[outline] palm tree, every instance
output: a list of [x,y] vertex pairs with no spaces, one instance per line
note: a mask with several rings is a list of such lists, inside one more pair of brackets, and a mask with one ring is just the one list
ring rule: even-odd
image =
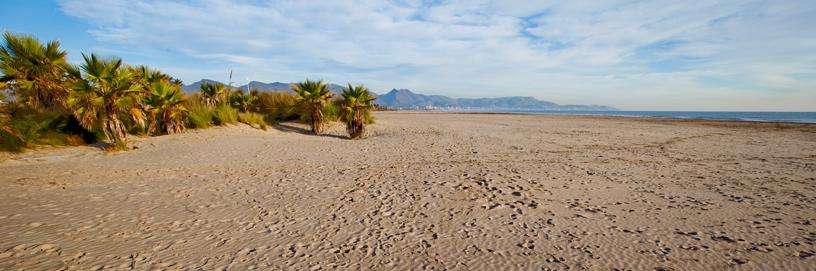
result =
[[361,85],[354,87],[350,84],[349,84],[347,89],[344,90],[342,94],[342,99],[340,102],[342,113],[342,119],[346,122],[347,130],[351,139],[357,139],[362,137],[364,133],[366,119],[365,118],[366,116],[373,107],[371,103],[376,98],[371,95],[367,88]]
[[[164,80],[168,77],[160,72],[143,65],[133,67],[128,67],[127,69],[132,75],[133,84],[139,88],[141,96],[147,96],[150,92],[150,87],[153,82]],[[145,104],[141,103],[141,99],[136,99],[136,102],[130,110],[130,115],[136,124],[143,129],[147,130],[147,124],[146,126],[147,117],[144,113],[148,111]]]
[[143,65],[140,65],[135,67],[128,67],[128,70],[132,73],[133,77],[134,84],[136,84],[145,90],[149,89],[151,85],[155,82],[160,81],[173,82],[174,78],[157,70],[155,70]]
[[257,96],[242,94],[244,93],[240,91],[236,91],[229,95],[229,104],[234,108],[241,110],[241,112],[247,112],[250,108],[254,108],[254,104],[255,105],[258,98]]
[[250,111],[259,112],[260,112],[260,100],[262,92],[260,90],[256,89],[252,89],[249,93],[251,106],[250,107]]
[[69,98],[67,103],[83,127],[90,130],[100,125],[107,139],[116,145],[122,144],[126,145],[126,129],[119,117],[119,113],[126,112],[131,109],[136,99],[135,95],[140,91],[139,85],[133,84],[133,77],[131,72],[122,66],[122,60],[117,58],[102,59],[93,54],[89,56],[82,54],[85,63],[80,66],[82,71],[81,80],[74,85],[74,91]]
[[200,86],[200,91],[206,105],[213,106],[222,102],[223,98],[226,93],[226,89],[224,85],[220,83],[202,83]]
[[33,36],[12,34],[7,32],[3,34],[5,42],[0,48],[0,71],[1,75],[0,82],[4,82],[21,103],[32,108],[49,107],[64,107],[66,100],[70,93],[70,88],[67,83],[70,79],[67,72],[71,67],[66,60],[67,52],[59,49],[60,43],[56,41],[51,41],[44,45]]
[[148,113],[148,126],[147,130],[148,134],[159,135],[178,133],[184,131],[184,120],[188,112],[184,105],[185,99],[182,94],[179,85],[173,84],[165,80],[157,80],[150,85],[148,94],[143,98],[143,102]]
[[327,86],[323,81],[312,81],[307,79],[305,82],[301,82],[292,86],[293,89],[296,93],[295,100],[307,111],[311,118],[311,128],[313,133],[320,134],[323,114],[322,111],[323,106],[328,102],[332,95]]

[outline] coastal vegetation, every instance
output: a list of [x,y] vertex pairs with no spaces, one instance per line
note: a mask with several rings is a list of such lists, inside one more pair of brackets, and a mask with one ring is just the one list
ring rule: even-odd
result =
[[269,93],[261,93],[257,102],[257,106],[259,113],[265,114],[270,121],[282,121],[293,120],[298,118],[297,102],[292,94],[282,92],[273,92]]
[[345,121],[350,139],[362,138],[366,124],[374,123],[370,111],[374,108],[371,102],[374,98],[364,86],[349,86],[337,100],[322,80],[308,80],[292,85],[293,92],[264,92],[253,90],[247,92],[219,83],[202,83],[198,92],[184,93],[181,80],[144,65],[131,66],[118,57],[102,57],[94,53],[82,54],[83,63],[73,65],[67,61],[68,52],[61,49],[58,41],[41,42],[33,36],[5,32],[0,52],[0,150],[15,151],[42,145],[80,145],[102,141],[111,150],[128,150],[128,136],[158,136],[180,133],[188,129],[198,129],[243,123],[255,128],[266,130],[271,124],[283,121],[302,121],[309,124],[314,134],[320,134],[326,122]]
[[239,112],[237,115],[237,119],[238,121],[259,129],[266,130],[268,126],[264,116],[262,114],[251,112]]
[[361,138],[364,133],[367,120],[370,120],[370,110],[373,108],[371,102],[375,99],[370,93],[366,87],[359,85],[355,87],[349,84],[347,89],[342,92],[342,99],[339,103],[342,111],[342,120],[346,123],[347,131],[349,134],[350,138],[355,139]]
[[[116,146],[127,146],[127,129],[119,116],[126,112],[130,112],[135,105],[138,93],[140,89],[134,82],[131,71],[124,67],[121,59],[110,58],[108,59],[100,58],[93,54],[89,56],[83,54],[85,63],[81,65],[82,74],[78,76],[74,83],[73,91],[67,101],[68,107],[72,109],[73,114],[84,128],[91,131],[100,127],[106,138]],[[135,120],[140,120],[143,116],[140,112],[131,117]]]
[[200,87],[201,98],[202,98],[205,105],[211,106],[215,106],[216,104],[220,104],[223,98],[226,93],[226,89],[224,85],[219,83],[203,83]]
[[54,41],[43,44],[33,36],[21,35],[16,35],[6,32],[3,36],[5,43],[0,49],[0,71],[2,75],[0,81],[4,82],[7,88],[12,89],[17,99],[16,102],[30,108],[38,109],[45,108],[65,108],[65,102],[71,91],[68,83],[72,75],[68,73],[72,68],[66,60],[67,52],[59,48],[60,42]]
[[327,85],[322,81],[307,80],[294,85],[292,89],[296,92],[295,100],[306,112],[305,116],[311,124],[311,129],[314,134],[320,134],[324,119],[323,110],[325,105],[329,103],[332,94],[329,90]]
[[185,128],[185,120],[189,111],[187,109],[185,105],[185,99],[181,92],[179,85],[162,80],[158,80],[150,84],[148,88],[149,92],[143,99],[144,109],[148,114],[147,133],[151,135],[163,135],[183,132]]
[[214,113],[213,117],[215,124],[222,126],[230,124],[238,124],[238,110],[237,110],[226,104],[222,104],[215,107]]
[[189,109],[188,117],[186,123],[187,127],[197,129],[209,128],[214,123],[213,108],[200,104],[193,104]]
[[230,93],[229,99],[229,104],[234,108],[238,109],[242,112],[247,112],[251,109],[254,109],[254,107],[258,98],[257,96],[258,94],[256,91],[254,95],[247,95],[240,91]]

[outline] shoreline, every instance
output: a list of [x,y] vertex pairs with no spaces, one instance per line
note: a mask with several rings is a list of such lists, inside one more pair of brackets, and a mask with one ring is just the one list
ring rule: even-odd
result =
[[522,112],[483,112],[433,111],[411,110],[394,110],[392,111],[377,111],[380,112],[400,112],[416,114],[448,114],[481,115],[539,116],[557,118],[580,119],[600,119],[625,120],[651,122],[686,123],[694,123],[715,125],[720,124],[733,127],[744,126],[760,126],[758,127],[772,126],[775,128],[808,128],[816,130],[816,122],[801,122],[779,121],[757,120],[716,119],[696,118],[654,117],[656,116],[633,116],[611,115],[572,114],[550,114],[542,113],[542,114]]
[[[775,122],[767,121],[712,120],[708,119],[691,119],[648,117],[618,116],[590,115],[548,114],[501,112],[462,112],[407,110],[395,110],[391,111],[376,111],[380,114],[455,115],[515,116],[541,118],[553,120],[577,120],[602,121],[609,120],[614,121],[633,122],[672,125],[692,125],[727,128],[738,128],[757,129],[773,131],[790,130],[797,130],[803,132],[816,133],[816,123]],[[77,148],[85,148],[89,150],[98,150],[104,152],[97,143],[85,145],[75,146],[59,146],[45,145],[35,146],[19,153],[0,151],[0,163],[11,160],[21,160],[25,154],[48,152],[57,152]],[[200,133],[215,129],[230,129],[230,127],[211,127],[203,129],[193,129],[184,133]],[[131,135],[130,140],[137,142],[149,140],[148,136]],[[252,131],[248,125],[238,124],[231,127],[248,131]],[[288,121],[281,124],[299,125],[307,125],[307,123],[296,121]],[[285,132],[277,128],[280,124],[273,124],[269,129],[278,132]],[[339,124],[340,122],[328,123],[329,126]],[[165,135],[158,138],[169,137]]]
[[[801,121],[789,120],[774,120],[752,119],[727,118],[703,117],[660,116],[638,115],[627,115],[610,113],[615,111],[596,111],[599,112],[611,112],[608,114],[605,113],[601,114],[585,113],[595,111],[578,111],[574,112],[566,111],[547,111],[525,112],[501,112],[479,111],[456,111],[434,110],[390,110],[401,112],[417,112],[438,113],[471,114],[500,114],[523,115],[576,116],[620,117],[625,118],[643,118],[658,119],[681,120],[725,121],[742,122],[775,123],[806,124],[811,124],[816,125],[816,120],[809,121],[805,120]],[[749,111],[619,111],[622,112],[650,112],[681,113],[685,112],[694,113],[784,113],[811,113],[816,114],[816,112],[767,112],[759,111],[755,112]]]

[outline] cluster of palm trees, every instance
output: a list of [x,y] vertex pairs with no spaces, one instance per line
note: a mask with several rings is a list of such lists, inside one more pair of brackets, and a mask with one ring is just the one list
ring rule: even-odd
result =
[[[347,89],[344,89],[339,100],[333,100],[334,95],[329,89],[327,84],[321,80],[317,81],[306,79],[305,81],[294,84],[290,87],[296,93],[294,97],[296,109],[304,115],[304,119],[310,123],[311,131],[315,134],[321,134],[323,126],[326,121],[324,117],[324,107],[333,102],[341,108],[340,119],[346,123],[350,139],[358,139],[363,137],[366,120],[365,116],[374,108],[372,102],[374,98],[366,87],[359,85],[355,87],[349,84]],[[248,95],[240,91],[230,91],[230,88],[218,83],[203,83],[200,87],[200,98],[205,105],[214,106],[226,102],[231,106],[245,112],[260,109],[258,104],[262,95],[257,91],[251,91]]]
[[[100,131],[113,146],[126,146],[130,127],[137,126],[148,135],[165,135],[184,131],[187,120],[190,99],[181,90],[181,81],[159,71],[143,66],[130,66],[118,58],[107,58],[82,53],[83,61],[78,67],[67,62],[67,51],[61,50],[59,41],[53,41],[43,44],[33,36],[7,33],[3,34],[4,43],[0,48],[0,120],[0,131],[5,139],[16,134],[10,122],[24,113],[46,110],[62,112],[67,116],[74,119],[87,131]],[[341,107],[341,119],[346,122],[350,138],[361,138],[364,133],[365,117],[372,106],[373,97],[364,86],[349,86],[342,94],[342,100],[332,100],[332,93],[323,81],[307,80],[292,86],[295,92],[294,100],[305,117],[310,121],[312,130],[316,135],[321,133],[324,106],[331,102]],[[258,108],[259,94],[255,91],[245,94],[239,91],[230,91],[229,87],[217,83],[201,85],[199,101],[208,106],[226,105],[244,112]],[[22,108],[26,110],[12,110],[1,90],[6,90],[13,100],[14,108]]]
[[83,127],[90,130],[100,127],[107,138],[115,143],[126,143],[127,131],[121,119],[122,114],[144,128],[149,135],[161,135],[177,133],[184,130],[184,121],[187,111],[184,105],[185,100],[180,89],[180,83],[167,75],[143,66],[125,67],[121,59],[109,58],[100,58],[93,54],[89,56],[83,54],[84,63],[79,66],[81,71],[69,70],[73,75],[72,92],[65,103]]
[[144,66],[131,66],[124,64],[122,60],[117,58],[102,58],[94,54],[82,54],[84,62],[77,67],[67,62],[67,52],[59,48],[59,42],[53,41],[43,44],[32,36],[3,33],[5,43],[0,49],[0,80],[15,98],[15,102],[31,110],[45,109],[69,112],[87,131],[101,130],[107,139],[116,145],[126,145],[128,133],[122,119],[126,117],[143,128],[150,135],[162,135],[183,131],[185,114],[184,99],[180,89],[181,82],[165,74]]
[[[364,134],[365,118],[365,114],[373,108],[372,102],[375,98],[372,96],[367,88],[361,85],[355,86],[348,84],[348,87],[341,93],[342,99],[337,102],[341,109],[341,118],[346,124],[347,131],[350,138],[355,139],[361,138]],[[329,102],[333,95],[326,84],[322,81],[312,81],[307,79],[306,81],[293,85],[293,89],[296,93],[296,101],[304,106],[310,117],[311,130],[316,134],[320,134],[322,129],[323,119],[322,108]]]

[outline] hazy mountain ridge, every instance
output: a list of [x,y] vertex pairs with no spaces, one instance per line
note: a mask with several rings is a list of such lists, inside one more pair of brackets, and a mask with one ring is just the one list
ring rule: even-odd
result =
[[183,84],[182,87],[182,91],[187,92],[197,92],[200,90],[200,86],[205,83],[213,84],[214,83],[220,83],[220,82],[213,80],[207,79],[203,79],[188,85]]
[[[266,92],[279,91],[292,91],[291,86],[292,83],[287,83],[277,82],[267,83],[256,81],[251,81],[247,84],[234,87],[243,91],[245,91],[249,88],[250,90],[255,89]],[[203,79],[198,81],[191,84],[182,86],[182,90],[189,93],[198,92],[201,84],[206,83],[218,83],[225,84],[214,80],[207,79]],[[327,84],[330,91],[336,94],[342,92],[345,87],[340,85],[334,84]]]
[[578,111],[616,111],[617,109],[612,107],[600,105],[559,105],[552,102],[539,100],[533,97],[523,96],[516,96],[492,98],[451,98],[446,96],[417,94],[407,89],[392,89],[391,91],[378,97],[374,102],[379,105],[391,108],[402,109],[421,109],[425,108],[444,109],[504,109],[509,110],[513,109],[528,110]]
[[[386,94],[378,95],[374,103],[385,107],[397,109],[472,109],[477,110],[481,109],[528,110],[578,111],[616,111],[616,108],[600,105],[561,105],[527,96],[515,96],[491,98],[452,98],[447,96],[418,94],[406,89],[393,89]],[[237,86],[244,92],[248,88],[267,92],[274,91],[292,91],[290,83],[275,82],[267,83],[256,81],[252,81],[245,85]],[[207,79],[203,79],[188,85],[183,85],[182,89],[189,93],[198,92],[202,83],[214,83],[218,81]],[[330,90],[338,96],[343,91],[344,86],[333,84],[328,84]]]

